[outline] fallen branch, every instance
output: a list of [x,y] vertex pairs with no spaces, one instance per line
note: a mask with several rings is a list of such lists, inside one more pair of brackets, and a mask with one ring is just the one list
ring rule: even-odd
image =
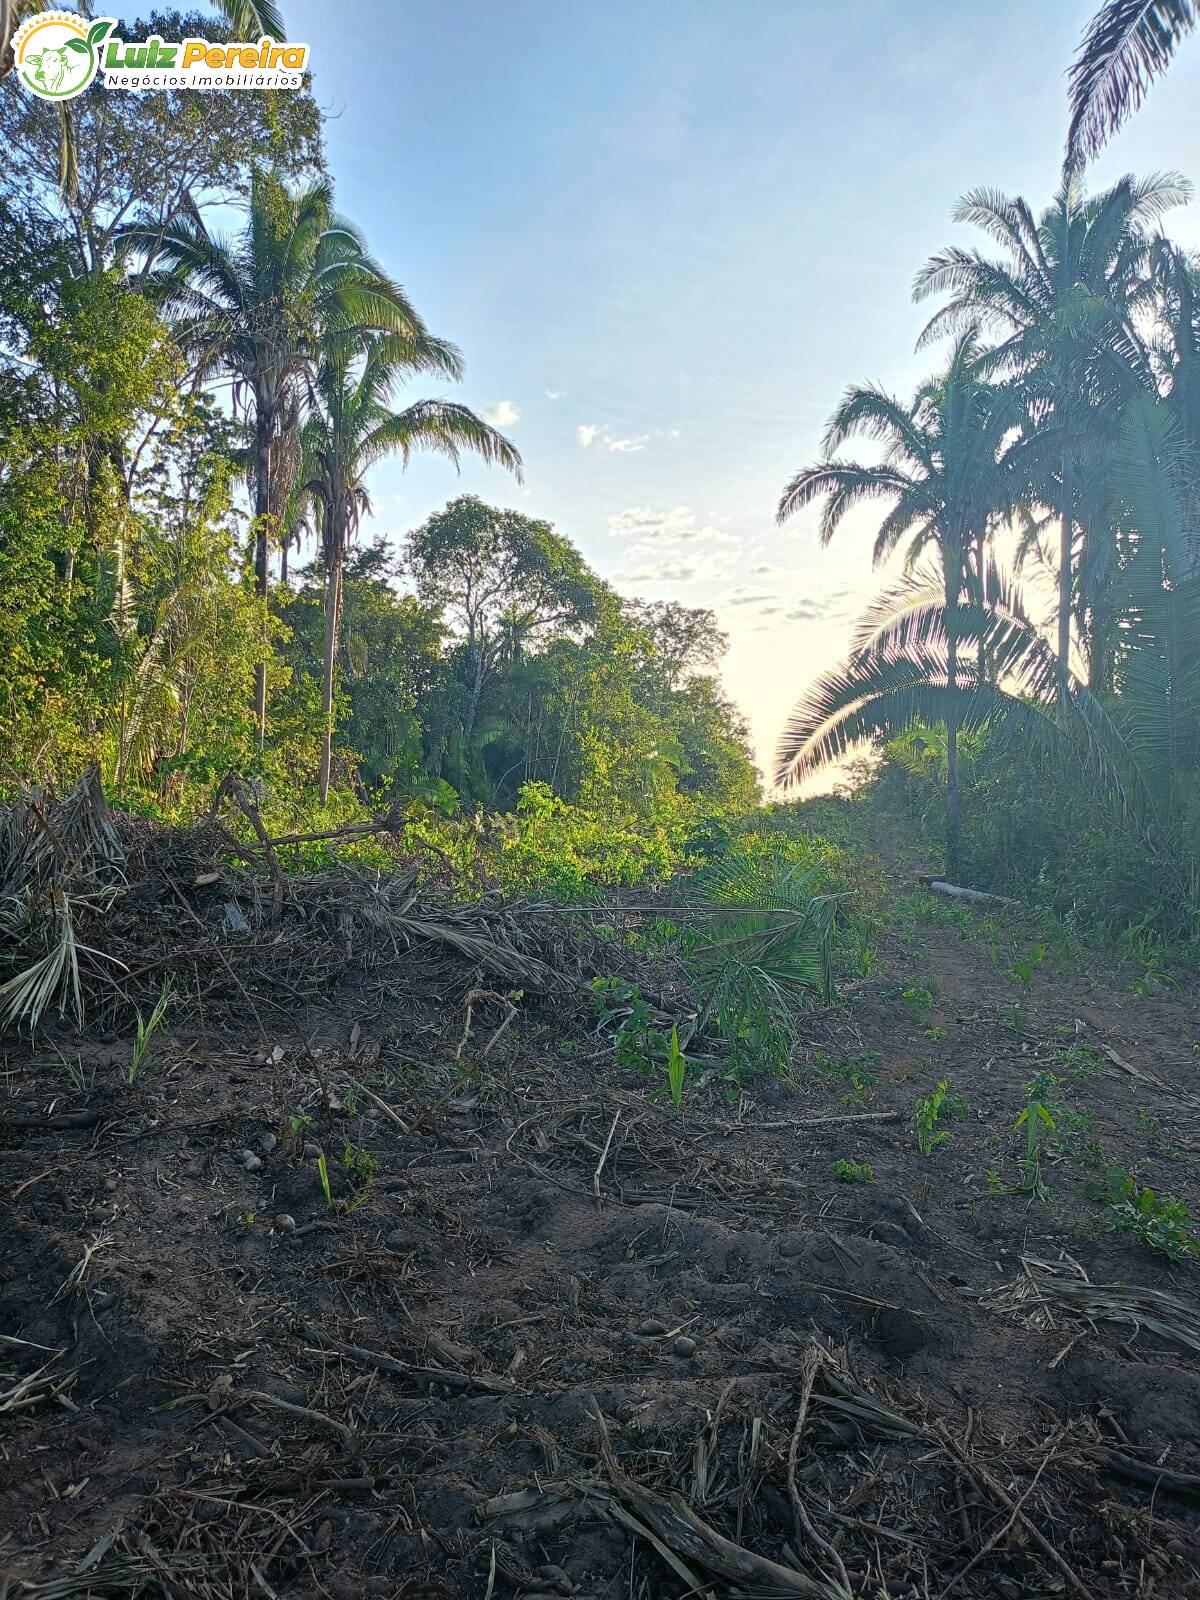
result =
[[947,898],[963,900],[972,904],[993,904],[1019,908],[1021,902],[1011,897],[990,893],[952,884],[945,880],[936,878],[921,878],[922,882],[931,892]]
[[351,1360],[379,1371],[421,1383],[437,1383],[453,1389],[495,1394],[510,1394],[517,1386],[509,1379],[491,1373],[466,1373],[435,1367],[412,1365],[385,1354],[344,1342],[311,1326],[308,1333],[319,1346],[329,1348]]
[[772,1594],[816,1597],[820,1600],[845,1600],[843,1591],[752,1552],[724,1537],[696,1514],[678,1492],[666,1497],[635,1482],[619,1465],[612,1450],[607,1424],[593,1396],[588,1405],[598,1427],[601,1456],[616,1494],[610,1501],[610,1514],[630,1530],[648,1537],[693,1590],[701,1587],[688,1564],[692,1564],[740,1586]]

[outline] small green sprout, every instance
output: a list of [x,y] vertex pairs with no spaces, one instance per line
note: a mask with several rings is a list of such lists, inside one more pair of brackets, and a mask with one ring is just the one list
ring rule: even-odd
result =
[[673,1107],[677,1111],[681,1108],[687,1065],[686,1057],[680,1047],[676,1025],[672,1028],[667,1067],[668,1084]]
[[948,1129],[938,1127],[939,1121],[960,1119],[968,1113],[968,1103],[963,1096],[949,1094],[947,1081],[942,1079],[930,1096],[917,1100],[914,1110],[914,1119],[919,1151],[927,1157],[940,1147],[950,1141],[951,1134]]
[[126,1071],[126,1082],[130,1087],[134,1084],[142,1069],[151,1043],[163,1024],[168,1006],[173,996],[169,979],[163,986],[158,1000],[148,1019],[139,1012],[137,1018],[137,1030],[130,1062]]
[[833,1170],[836,1181],[858,1184],[868,1184],[874,1181],[873,1167],[868,1163],[859,1163],[842,1158],[835,1161]]

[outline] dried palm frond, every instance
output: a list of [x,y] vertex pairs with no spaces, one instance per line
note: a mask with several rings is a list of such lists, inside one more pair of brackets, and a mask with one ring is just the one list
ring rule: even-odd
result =
[[991,1293],[987,1298],[992,1306],[1042,1330],[1054,1328],[1057,1314],[1077,1317],[1093,1324],[1105,1322],[1131,1327],[1135,1335],[1143,1329],[1200,1354],[1200,1307],[1168,1292],[1135,1285],[1093,1284],[1080,1267],[1074,1270],[1028,1257],[1022,1257],[1023,1276]]
[[0,961],[25,963],[0,986],[0,1030],[11,1025],[35,1027],[57,997],[62,1014],[70,1004],[79,1023],[84,1021],[85,1001],[80,972],[80,955],[116,960],[78,941],[76,918],[83,911],[105,912],[123,886],[124,851],[107,809],[97,771],[91,769],[60,803],[44,790],[32,790],[0,813]]

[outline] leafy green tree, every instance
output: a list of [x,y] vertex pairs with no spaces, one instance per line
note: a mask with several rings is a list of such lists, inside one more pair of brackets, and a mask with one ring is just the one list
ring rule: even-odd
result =
[[520,474],[520,455],[505,438],[465,406],[442,400],[419,400],[396,412],[388,404],[401,381],[415,372],[432,371],[458,377],[462,364],[446,344],[419,336],[372,340],[360,361],[344,341],[334,345],[323,360],[317,376],[314,403],[304,427],[301,490],[313,503],[323,548],[326,574],[326,633],[323,676],[324,735],[319,785],[321,805],[327,802],[330,782],[335,668],[339,646],[342,578],[347,547],[370,503],[365,481],[370,469],[388,455],[397,455],[406,463],[414,450],[437,450],[457,464],[464,449]]
[[593,622],[611,595],[570,542],[549,524],[516,512],[491,507],[472,495],[454,500],[408,536],[405,564],[423,601],[445,613],[462,640],[468,673],[468,689],[462,724],[464,738],[471,739],[485,689],[501,661],[514,658],[551,631],[566,631]]
[[[250,167],[266,160],[295,172],[320,161],[320,114],[308,89],[279,94],[210,94],[200,90],[166,89],[149,94],[109,94],[99,82],[75,100],[52,104],[24,94],[0,95],[0,136],[10,157],[0,181],[28,195],[30,203],[54,217],[65,216],[77,261],[89,269],[108,264],[114,230],[129,221],[165,223],[185,205],[213,203],[243,192]],[[271,0],[221,0],[224,21],[196,11],[153,10],[142,27],[162,38],[258,39],[264,33],[282,40],[280,16]],[[10,38],[24,18],[46,8],[36,0],[0,0],[0,82],[13,67]],[[118,22],[117,33],[127,39],[132,29]]]
[[[824,439],[826,459],[800,472],[786,488],[777,513],[780,523],[819,499],[826,501],[819,532],[823,544],[830,541],[847,512],[861,503],[881,499],[893,503],[879,526],[873,553],[877,565],[907,539],[907,563],[910,568],[928,548],[935,551],[941,568],[947,633],[945,711],[947,727],[947,871],[957,871],[959,847],[957,736],[959,723],[959,611],[974,566],[975,593],[983,586],[985,541],[993,524],[1007,518],[1019,498],[1020,484],[1013,471],[1010,436],[1021,415],[1014,391],[990,384],[980,375],[980,350],[974,328],[958,339],[944,375],[922,387],[908,407],[874,387],[851,389],[832,418]],[[810,726],[808,715],[800,711],[781,740],[777,777],[784,784],[795,781],[803,772]],[[834,460],[833,452],[858,433],[884,444],[884,461],[873,465]]]
[[715,613],[709,609],[690,607],[675,601],[626,602],[626,613],[646,635],[652,656],[655,674],[667,691],[674,691],[688,679],[715,667],[728,650],[728,636],[719,628]]
[[[381,542],[347,553],[343,587],[343,666],[337,697],[344,710],[342,760],[356,762],[360,785],[369,793],[384,787],[402,793],[434,793],[424,778],[424,745],[429,711],[442,691],[445,670],[442,652],[444,629],[439,618],[413,596],[399,594],[391,582],[395,571]],[[312,572],[281,610],[289,635],[281,648],[297,679],[303,675],[319,686],[322,682],[326,627],[326,584]]]

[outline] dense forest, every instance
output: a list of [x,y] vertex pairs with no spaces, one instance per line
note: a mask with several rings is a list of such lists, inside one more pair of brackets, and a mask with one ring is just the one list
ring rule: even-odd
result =
[[[0,409],[3,698],[8,782],[70,779],[95,762],[115,803],[176,818],[194,814],[229,770],[257,783],[270,817],[345,819],[367,808],[433,807],[446,816],[513,809],[531,784],[576,807],[649,826],[758,799],[743,727],[714,675],[726,643],[711,612],[621,597],[586,565],[568,533],[501,503],[521,464],[515,448],[462,402],[420,399],[420,383],[461,379],[464,361],[453,344],[428,329],[393,275],[336,207],[322,152],[321,118],[310,96],[184,95],[87,96],[71,109],[72,166],[64,183],[60,109],[14,91],[0,105],[9,160],[0,183]],[[427,449],[445,456],[450,496],[458,457],[471,452],[496,465],[496,505],[459,495],[421,527],[395,531],[371,522],[371,467]],[[150,23],[165,38],[196,30],[199,17],[156,13]]]

